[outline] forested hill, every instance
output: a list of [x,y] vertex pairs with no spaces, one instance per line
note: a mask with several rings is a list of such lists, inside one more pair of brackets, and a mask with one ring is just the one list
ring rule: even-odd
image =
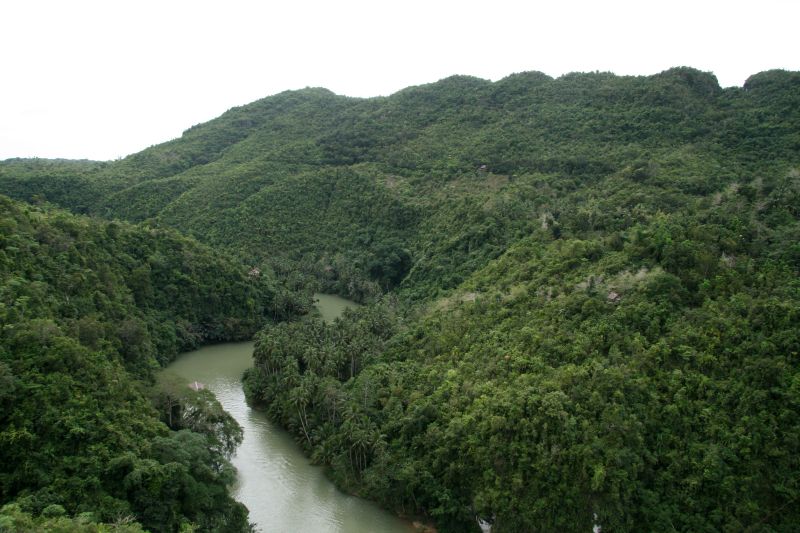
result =
[[605,73],[571,74],[554,79],[540,73],[515,74],[494,83],[461,75],[380,98],[354,100],[318,88],[287,92],[232,110],[170,142],[110,163],[12,160],[0,164],[0,191],[34,202],[47,200],[80,212],[146,222],[152,232],[174,227],[272,273],[292,290],[309,284],[372,303],[330,325],[312,319],[267,326],[257,336],[255,366],[245,381],[247,395],[285,427],[340,484],[402,513],[427,518],[442,532],[478,530],[476,517],[493,524],[493,533],[533,531],[646,531],[794,531],[800,519],[800,138],[800,72],[771,71],[753,75],[742,88],[720,88],[712,74],[677,67],[650,77],[620,77]]
[[[136,221],[150,219],[225,248],[251,262],[271,262],[280,272],[301,268],[342,281],[334,288],[357,298],[401,283],[418,297],[429,297],[457,286],[468,275],[547,219],[566,235],[587,229],[598,231],[627,204],[640,204],[639,211],[672,210],[686,195],[697,198],[736,184],[751,188],[763,173],[784,173],[798,163],[800,117],[800,72],[771,71],[752,76],[742,88],[721,89],[712,74],[678,67],[650,77],[621,77],[605,73],[569,74],[554,80],[538,72],[514,74],[495,83],[459,75],[428,85],[408,88],[386,98],[350,99],[319,88],[289,91],[231,110],[217,119],[188,129],[182,137],[111,163],[11,160],[0,164],[0,191],[25,200],[42,198],[74,210]],[[610,203],[608,189],[625,192]]]
[[[221,428],[167,427],[148,398],[153,384],[153,371],[180,352],[204,342],[249,338],[272,315],[275,290],[271,279],[249,276],[245,267],[227,261],[206,247],[168,230],[93,220],[50,209],[35,208],[0,196],[0,485],[0,503],[15,501],[20,507],[0,511],[0,531],[30,531],[53,528],[59,531],[90,531],[94,520],[116,521],[132,515],[151,531],[174,531],[191,522],[210,531],[244,531],[247,526],[247,510],[228,496],[227,487],[234,475],[226,457],[230,451],[217,443],[236,436],[236,428],[228,435],[219,434]],[[212,398],[202,398],[193,416],[200,419],[217,408]],[[184,392],[174,395],[173,412],[179,414],[178,404],[194,397],[186,386]],[[24,513],[53,520],[48,527]],[[80,524],[59,516],[83,514]]]

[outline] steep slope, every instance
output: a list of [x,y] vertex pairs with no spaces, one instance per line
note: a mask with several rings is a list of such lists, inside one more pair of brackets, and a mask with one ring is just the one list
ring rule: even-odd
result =
[[[678,67],[650,77],[620,77],[604,73],[570,74],[554,80],[540,73],[516,74],[494,83],[460,75],[383,98],[351,99],[314,89],[285,93],[245,106],[187,132],[184,137],[119,162],[70,169],[55,163],[19,161],[0,164],[0,188],[27,198],[35,195],[100,214],[177,228],[276,274],[294,288],[313,278],[328,289],[366,301],[388,291],[390,296],[330,326],[312,320],[266,327],[258,336],[255,366],[246,379],[248,396],[288,429],[342,485],[407,514],[426,515],[444,532],[477,529],[476,516],[494,524],[494,531],[588,531],[596,524],[613,531],[792,531],[797,521],[800,426],[798,317],[800,260],[800,73],[773,71],[753,75],[742,88],[721,89],[711,74]],[[88,199],[64,189],[70,171]]]
[[[149,219],[181,230],[254,262],[272,263],[278,271],[309,270],[339,287],[395,286],[414,268],[404,285],[416,297],[430,297],[452,287],[532,228],[535,218],[565,216],[550,205],[563,196],[627,172],[645,186],[661,186],[660,180],[673,180],[669,186],[695,194],[706,194],[747,178],[755,163],[759,170],[796,164],[798,149],[798,74],[772,70],[752,77],[743,89],[720,89],[713,75],[679,67],[651,77],[620,77],[605,73],[571,74],[554,80],[540,73],[516,74],[494,83],[459,75],[433,84],[409,88],[385,98],[359,99],[340,97],[321,89],[292,90],[230,111],[214,121],[191,128],[182,137],[117,162],[97,164],[75,181],[78,190],[63,193],[63,178],[49,179],[54,163],[8,162],[0,165],[0,190],[28,200],[36,194],[65,206],[135,221]],[[466,228],[453,228],[466,217]],[[470,233],[482,226],[483,235]]]
[[556,236],[546,223],[461,283],[456,292],[404,325],[391,303],[366,309],[332,326],[309,323],[266,328],[258,337],[255,368],[247,377],[248,396],[294,433],[316,460],[330,465],[339,482],[402,512],[428,515],[442,532],[477,530],[476,515],[495,525],[493,531],[589,531],[596,523],[611,531],[793,531],[798,521],[800,430],[800,247],[800,173],[761,180],[757,189],[731,187],[724,194],[701,198],[682,195],[672,212],[646,212],[639,203],[615,211],[631,219],[624,229],[601,232],[595,226]]
[[[417,227],[421,246],[399,293],[429,304],[403,319],[391,303],[366,309],[332,327],[311,323],[268,328],[259,335],[255,367],[247,379],[248,395],[293,432],[316,460],[330,465],[337,481],[400,511],[428,515],[443,532],[476,529],[476,515],[492,523],[496,531],[586,531],[596,524],[613,531],[792,530],[797,521],[800,426],[799,289],[800,190],[797,91],[800,79],[794,74],[766,73],[752,78],[744,90],[721,92],[690,71],[665,73],[661,92],[642,84],[647,114],[631,124],[634,131],[614,128],[632,111],[624,104],[641,92],[628,85],[616,121],[603,114],[611,104],[589,110],[598,97],[596,83],[568,97],[551,122],[534,137],[522,130],[498,143],[497,151],[523,138],[526,147],[541,142],[551,159],[517,159],[518,175],[499,176],[490,169],[464,167],[440,182],[433,166],[424,171],[432,180],[414,184],[437,201]],[[431,301],[430,296],[444,290],[449,297]],[[586,157],[568,155],[584,146]]]
[[224,435],[169,431],[145,395],[155,368],[200,342],[247,338],[273,313],[274,290],[269,279],[248,277],[246,269],[224,260],[207,248],[167,230],[137,227],[122,223],[104,223],[58,211],[36,209],[0,196],[0,461],[0,503],[16,500],[28,513],[91,513],[95,518],[110,521],[133,514],[149,530],[171,532],[190,522],[209,530],[239,532],[247,529],[247,510],[228,496],[227,486],[234,477],[225,452],[214,444]]

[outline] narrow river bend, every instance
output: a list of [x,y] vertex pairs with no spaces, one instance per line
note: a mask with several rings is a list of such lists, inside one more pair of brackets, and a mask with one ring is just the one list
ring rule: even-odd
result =
[[[240,380],[244,370],[252,365],[253,342],[214,345],[183,354],[165,370],[174,373],[188,382],[199,381],[214,393],[223,406],[244,429],[244,440],[232,460],[238,471],[238,481],[232,489],[233,496],[247,506],[250,511],[250,519],[262,532],[357,533],[385,532],[390,533],[408,533],[412,528],[405,522],[367,501],[342,493],[325,477],[322,468],[312,465],[289,435],[271,422],[260,412],[250,408],[246,403]],[[340,298],[327,295],[317,295],[321,314],[327,320],[331,320],[352,303]]]

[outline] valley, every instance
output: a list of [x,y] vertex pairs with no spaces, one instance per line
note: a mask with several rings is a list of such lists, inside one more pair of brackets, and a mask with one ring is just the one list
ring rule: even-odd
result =
[[[446,532],[480,531],[480,520],[496,533],[526,531],[733,531],[793,531],[800,519],[800,328],[800,73],[776,70],[753,74],[742,87],[721,88],[711,73],[680,66],[649,77],[577,72],[554,78],[538,72],[517,73],[494,82],[458,75],[377,98],[349,98],[317,87],[284,92],[228,111],[170,141],[110,162],[21,159],[0,161],[0,384],[0,502],[16,504],[14,520],[51,520],[44,510],[70,520],[90,511],[102,523],[129,515],[150,531],[246,531],[247,512],[222,489],[232,482],[237,448],[251,416],[265,432],[279,427],[339,489]],[[183,351],[216,349],[253,339],[253,356],[237,354],[225,386],[197,394],[155,377]],[[335,320],[314,310],[315,299],[358,303]],[[239,373],[251,413],[244,419],[225,403],[229,389],[239,391]]]

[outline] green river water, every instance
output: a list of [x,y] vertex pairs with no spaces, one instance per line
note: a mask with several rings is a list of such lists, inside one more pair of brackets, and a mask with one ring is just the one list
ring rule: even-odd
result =
[[[322,468],[312,465],[288,433],[272,423],[260,412],[250,408],[246,403],[240,380],[244,370],[252,365],[253,342],[216,344],[183,354],[167,368],[166,372],[171,372],[190,382],[199,381],[214,393],[225,409],[237,420],[244,430],[244,440],[232,460],[238,471],[238,480],[231,490],[235,498],[245,504],[250,511],[250,519],[264,533],[322,532],[357,533],[408,533],[412,530],[409,524],[367,501],[342,493],[325,477]],[[337,296],[315,295],[318,300],[317,306],[323,318],[329,321],[356,304]]]

